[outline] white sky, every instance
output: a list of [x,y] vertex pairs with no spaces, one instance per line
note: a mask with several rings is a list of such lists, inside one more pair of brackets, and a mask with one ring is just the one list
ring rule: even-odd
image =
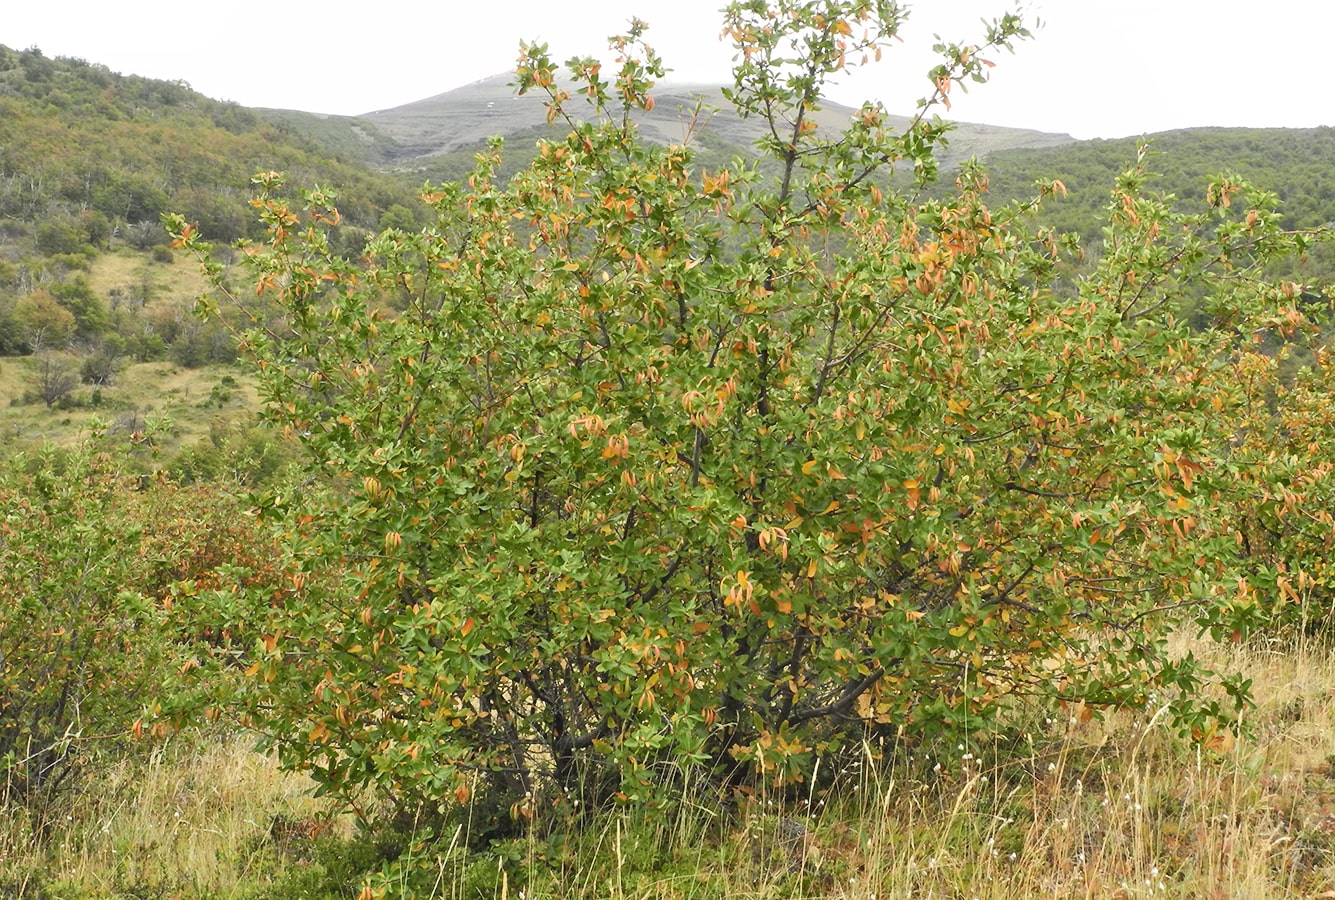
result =
[[[717,40],[722,0],[400,0],[368,2],[289,0],[166,3],[156,0],[0,0],[0,43],[16,50],[38,45],[47,56],[77,56],[122,73],[185,81],[206,95],[251,106],[291,108],[324,113],[357,114],[409,103],[512,68],[520,38],[545,40],[558,60],[585,54],[607,57],[605,36],[622,30],[632,14],[650,22],[649,41],[681,79],[722,81],[726,79],[732,50]],[[1335,1],[1317,0],[1028,0],[1023,6],[1044,25],[1012,54],[993,55],[992,83],[955,96],[950,118],[1070,134],[1078,138],[1117,137],[1194,126],[1306,127],[1335,124],[1335,97],[1326,90],[1326,61],[1335,32]],[[911,113],[926,88],[933,36],[969,43],[982,37],[981,16],[994,17],[1015,7],[1015,0],[917,0],[900,44],[880,64],[858,71],[828,95],[850,105],[878,98],[894,113]]]

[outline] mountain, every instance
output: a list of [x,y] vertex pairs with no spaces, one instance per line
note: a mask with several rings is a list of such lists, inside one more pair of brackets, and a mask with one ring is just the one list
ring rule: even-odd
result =
[[[507,73],[484,78],[470,84],[405,105],[352,117],[320,116],[292,111],[265,110],[268,116],[326,146],[343,148],[367,163],[388,169],[434,171],[455,154],[471,155],[495,134],[517,142],[537,138],[547,131],[544,96],[534,93],[518,96],[511,84],[513,76]],[[744,152],[762,135],[762,123],[738,117],[722,94],[722,85],[664,82],[653,91],[655,109],[636,116],[641,130],[650,140],[667,143],[685,140],[698,102],[702,104],[703,126],[695,137],[704,147],[729,154]],[[942,162],[948,164],[976,155],[985,156],[1000,150],[1054,147],[1075,142],[1069,135],[958,122]],[[856,110],[828,101],[813,116],[820,128],[832,132],[843,127]],[[575,95],[567,108],[578,117],[588,108]],[[894,127],[908,127],[909,117],[890,116]]]

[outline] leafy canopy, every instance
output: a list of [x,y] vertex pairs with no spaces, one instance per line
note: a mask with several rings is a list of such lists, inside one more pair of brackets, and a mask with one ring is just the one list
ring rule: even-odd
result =
[[[1231,525],[1245,474],[1230,453],[1244,392],[1234,372],[1257,330],[1299,325],[1291,286],[1265,283],[1258,267],[1309,239],[1280,229],[1271,198],[1228,179],[1211,188],[1205,211],[1186,215],[1145,189],[1143,160],[1118,181],[1108,208],[1102,258],[1074,283],[1066,277],[1080,247],[1032,227],[1033,202],[989,207],[986,174],[969,165],[941,201],[885,187],[895,169],[930,181],[947,126],[930,114],[959,83],[984,78],[991,53],[1029,35],[1014,14],[995,21],[980,45],[942,45],[929,96],[909,129],[892,132],[882,107],[865,104],[841,132],[827,134],[810,119],[828,79],[879,55],[906,15],[893,2],[732,3],[723,28],[739,50],[730,101],[768,127],[754,160],[711,171],[694,165],[691,141],[660,147],[640,139],[634,123],[664,65],[644,43],[641,22],[613,41],[617,71],[608,79],[594,59],[570,60],[575,86],[560,80],[545,45],[524,45],[517,86],[545,93],[556,132],[513,180],[497,180],[502,148],[496,140],[464,182],[427,187],[431,225],[379,234],[356,265],[330,250],[340,220],[333,192],[314,188],[293,204],[274,172],[255,179],[267,240],[245,247],[243,289],[215,262],[209,312],[258,292],[286,313],[238,335],[264,382],[269,416],[302,438],[313,488],[265,501],[284,526],[288,585],[282,595],[240,601],[263,634],[246,657],[253,678],[248,713],[284,755],[353,805],[370,796],[430,810],[484,790],[522,818],[555,787],[591,798],[651,799],[679,771],[804,779],[816,760],[871,732],[975,739],[1029,701],[1081,703],[1086,710],[1164,702],[1183,729],[1209,741],[1247,699],[1243,682],[1204,691],[1210,672],[1167,651],[1166,636],[1185,623],[1230,636],[1264,621],[1266,599],[1244,586],[1254,570]],[[1174,314],[1185,287],[1208,295],[1209,325],[1191,331]],[[208,246],[177,217],[178,243],[208,259]]]

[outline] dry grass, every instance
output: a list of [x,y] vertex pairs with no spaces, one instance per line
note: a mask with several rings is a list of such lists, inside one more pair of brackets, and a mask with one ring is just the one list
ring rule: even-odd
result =
[[[42,880],[53,893],[72,897],[153,896],[199,897],[258,896],[253,889],[270,881],[274,862],[275,822],[315,823],[326,808],[310,796],[309,780],[280,770],[273,758],[253,752],[253,739],[235,738],[187,747],[162,747],[147,761],[127,761],[92,776],[85,790],[71,792],[68,803],[43,823],[11,809],[0,833],[0,896],[37,896]],[[48,836],[40,843],[35,837],[43,831]]]
[[[874,790],[882,805],[864,869],[869,894],[879,881],[879,896],[1222,897],[1310,896],[1335,888],[1335,782],[1331,781],[1330,758],[1335,749],[1335,672],[1328,655],[1310,650],[1293,655],[1240,651],[1237,661],[1256,681],[1263,700],[1255,715],[1255,739],[1238,743],[1223,759],[1182,744],[1164,730],[1164,718],[1155,712],[1084,725],[1071,721],[1061,742],[1001,771],[986,772],[963,759],[946,764],[953,789],[938,794],[925,784],[902,791],[884,780]],[[867,896],[853,889],[833,896]]]
[[[1160,708],[1093,721],[1042,722],[1021,751],[998,747],[987,764],[962,749],[941,759],[908,758],[888,766],[854,765],[829,787],[793,805],[754,796],[729,823],[701,824],[707,813],[696,811],[647,842],[659,854],[651,862],[627,865],[626,835],[644,831],[631,818],[615,819],[604,837],[568,857],[556,875],[534,881],[527,897],[689,898],[694,897],[769,898],[1058,898],[1335,898],[1335,659],[1328,648],[1308,643],[1298,648],[1226,647],[1185,640],[1180,647],[1252,677],[1259,705],[1249,713],[1251,735],[1219,755],[1170,734]],[[866,757],[896,758],[868,746]]]
[[[188,369],[166,361],[129,364],[120,369],[113,384],[96,389],[87,385],[77,385],[66,408],[48,408],[39,400],[23,398],[35,392],[39,362],[31,357],[0,358],[0,453],[39,449],[44,445],[66,446],[84,437],[98,423],[127,441],[153,423],[162,426],[153,439],[163,457],[208,437],[211,428],[225,422],[252,421],[259,406],[253,373],[240,367],[216,366]],[[150,320],[157,316],[189,316],[194,300],[207,286],[196,262],[179,255],[170,263],[151,262],[144,254],[124,251],[98,255],[87,277],[97,296],[149,297],[142,310]],[[76,353],[59,355],[77,377],[81,360]],[[213,392],[225,376],[237,383],[222,391],[225,400]]]
[[94,260],[88,275],[90,286],[97,295],[106,298],[117,292],[132,296],[148,294],[150,298],[144,309],[150,312],[180,306],[188,307],[208,286],[197,262],[182,254],[176,254],[170,262],[154,262],[144,253],[123,249],[116,252],[102,253]]
[[[939,759],[901,758],[894,765],[854,765],[794,804],[755,793],[741,803],[717,804],[690,788],[677,819],[650,823],[626,811],[558,845],[521,841],[519,870],[497,882],[501,896],[537,898],[1005,898],[1335,898],[1335,661],[1328,647],[1217,647],[1187,642],[1193,652],[1236,667],[1253,679],[1259,705],[1250,713],[1251,735],[1220,755],[1177,740],[1156,708],[1097,721],[1041,723],[1022,749],[999,748],[990,764],[961,751]],[[320,812],[302,779],[282,774],[238,739],[192,751],[160,753],[145,770],[126,763],[73,802],[43,850],[31,842],[31,823],[17,815],[0,826],[0,871],[44,871],[70,889],[59,896],[111,896],[129,886],[170,886],[170,897],[262,896],[276,873],[256,869],[290,858],[271,851],[273,823],[306,821]],[[442,862],[436,897],[470,897],[457,854]]]
[[[213,365],[191,370],[166,361],[130,364],[121,369],[114,384],[100,389],[98,406],[91,405],[92,387],[80,386],[74,393],[81,403],[68,409],[48,408],[41,402],[22,403],[20,398],[32,390],[38,363],[30,358],[11,358],[0,361],[0,437],[7,453],[19,450],[34,451],[44,445],[67,446],[87,435],[95,427],[106,428],[112,436],[127,443],[140,440],[147,429],[162,457],[209,437],[210,429],[229,422],[253,422],[260,405],[254,375],[237,367]],[[145,443],[143,453],[151,452]]]

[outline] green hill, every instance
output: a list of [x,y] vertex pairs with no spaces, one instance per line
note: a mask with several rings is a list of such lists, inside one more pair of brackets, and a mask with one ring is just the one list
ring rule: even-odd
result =
[[[356,255],[369,232],[390,223],[406,227],[426,224],[422,207],[414,199],[422,182],[459,179],[470,170],[475,152],[495,133],[508,138],[505,170],[513,171],[531,159],[538,139],[548,134],[542,97],[514,95],[510,75],[498,75],[400,107],[353,117],[323,116],[291,110],[250,109],[202,96],[186,84],[118,74],[96,63],[0,47],[0,356],[27,357],[6,362],[0,382],[0,408],[11,447],[70,433],[94,417],[136,423],[154,406],[172,405],[142,373],[228,364],[235,356],[233,341],[216,325],[203,325],[189,314],[197,282],[172,261],[159,216],[178,210],[220,246],[255,234],[249,180],[256,171],[285,171],[293,188],[319,184],[336,190],[344,223],[339,250]],[[1188,206],[1201,203],[1212,174],[1234,172],[1279,194],[1289,226],[1307,229],[1335,219],[1335,128],[1303,130],[1197,129],[1152,136],[1157,189],[1175,194]],[[1136,157],[1136,140],[1074,141],[1066,136],[960,122],[953,129],[942,172],[973,155],[985,160],[996,202],[1030,196],[1035,179],[1061,179],[1070,197],[1049,202],[1040,215],[1058,230],[1078,232],[1097,249],[1099,221],[1115,176]],[[692,140],[699,166],[718,169],[736,156],[748,157],[759,126],[730,113],[718,86],[663,83],[639,126],[658,142]],[[217,424],[177,403],[178,445],[187,445]],[[1297,275],[1308,281],[1328,280],[1335,271],[1335,252],[1322,247]],[[830,103],[813,120],[833,134],[853,110]],[[66,429],[52,428],[48,408],[60,411]],[[193,404],[208,393],[216,375],[195,390]]]
[[987,160],[993,191],[1004,196],[1020,196],[1035,179],[1061,179],[1070,192],[1070,202],[1051,214],[1053,223],[1064,230],[1087,231],[1103,207],[1113,178],[1135,157],[1138,140],[1149,140],[1152,156],[1151,168],[1158,174],[1155,188],[1177,195],[1183,202],[1203,205],[1205,181],[1215,174],[1235,173],[1279,195],[1287,223],[1293,228],[1310,228],[1335,221],[1335,127],[1309,129],[1202,128],[1167,132],[1141,139],[1095,140],[1077,142],[1058,147],[1005,150],[990,155]]
[[346,223],[346,252],[360,252],[360,239],[377,227],[386,208],[413,206],[417,186],[379,172],[270,116],[200,95],[185,84],[122,75],[79,59],[49,59],[36,49],[16,51],[0,46],[0,355],[14,357],[0,368],[0,409],[7,450],[69,437],[94,417],[134,435],[147,417],[173,410],[163,436],[168,445],[191,442],[209,429],[211,416],[249,417],[254,404],[219,403],[204,411],[216,373],[192,390],[171,372],[228,363],[236,356],[235,344],[222,328],[197,321],[189,311],[201,284],[184,261],[174,261],[160,217],[166,211],[181,211],[222,246],[251,233],[250,180],[255,171],[280,170],[289,173],[294,185],[336,185]]

